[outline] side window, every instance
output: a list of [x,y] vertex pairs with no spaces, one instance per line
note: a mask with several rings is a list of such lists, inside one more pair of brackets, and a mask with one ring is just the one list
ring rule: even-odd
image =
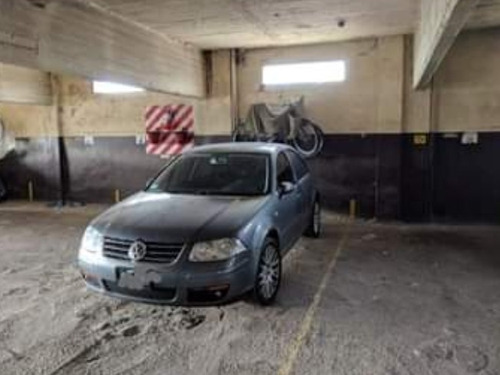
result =
[[299,180],[310,172],[307,165],[303,159],[293,151],[287,151],[287,154],[296,173],[297,179],[298,180]]
[[292,168],[289,161],[288,160],[284,153],[280,153],[278,156],[277,161],[277,167],[276,171],[277,177],[277,181],[278,185],[282,183],[283,182],[293,182],[295,181]]

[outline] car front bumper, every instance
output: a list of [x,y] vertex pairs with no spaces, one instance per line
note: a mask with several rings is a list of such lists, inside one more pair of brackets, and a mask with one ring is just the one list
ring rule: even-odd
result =
[[248,253],[225,262],[194,263],[183,260],[167,266],[147,263],[135,263],[96,256],[91,258],[79,257],[78,265],[86,284],[89,289],[111,296],[140,302],[169,305],[214,305],[226,303],[235,299],[251,289],[254,281],[254,274],[250,256]]

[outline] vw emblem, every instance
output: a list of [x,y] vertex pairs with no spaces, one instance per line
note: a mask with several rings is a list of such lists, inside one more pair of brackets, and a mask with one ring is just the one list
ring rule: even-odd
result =
[[143,259],[146,255],[147,251],[147,245],[143,242],[139,240],[137,241],[133,242],[128,251],[128,257],[133,261],[139,261]]

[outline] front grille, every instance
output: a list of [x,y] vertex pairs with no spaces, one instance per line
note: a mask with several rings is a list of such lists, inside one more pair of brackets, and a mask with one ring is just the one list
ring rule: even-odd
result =
[[[140,261],[142,262],[161,263],[166,264],[174,262],[177,258],[182,250],[184,244],[170,244],[154,242],[145,242],[147,249],[146,256]],[[134,241],[130,240],[107,237],[105,237],[104,242],[103,255],[106,257],[130,261],[128,254],[128,250]]]

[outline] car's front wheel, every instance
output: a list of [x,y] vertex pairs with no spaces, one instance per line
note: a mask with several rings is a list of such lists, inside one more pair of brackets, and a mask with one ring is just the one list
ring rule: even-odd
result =
[[273,303],[280,287],[282,266],[278,245],[274,239],[268,238],[265,242],[260,255],[253,292],[255,300],[262,305],[269,305]]

